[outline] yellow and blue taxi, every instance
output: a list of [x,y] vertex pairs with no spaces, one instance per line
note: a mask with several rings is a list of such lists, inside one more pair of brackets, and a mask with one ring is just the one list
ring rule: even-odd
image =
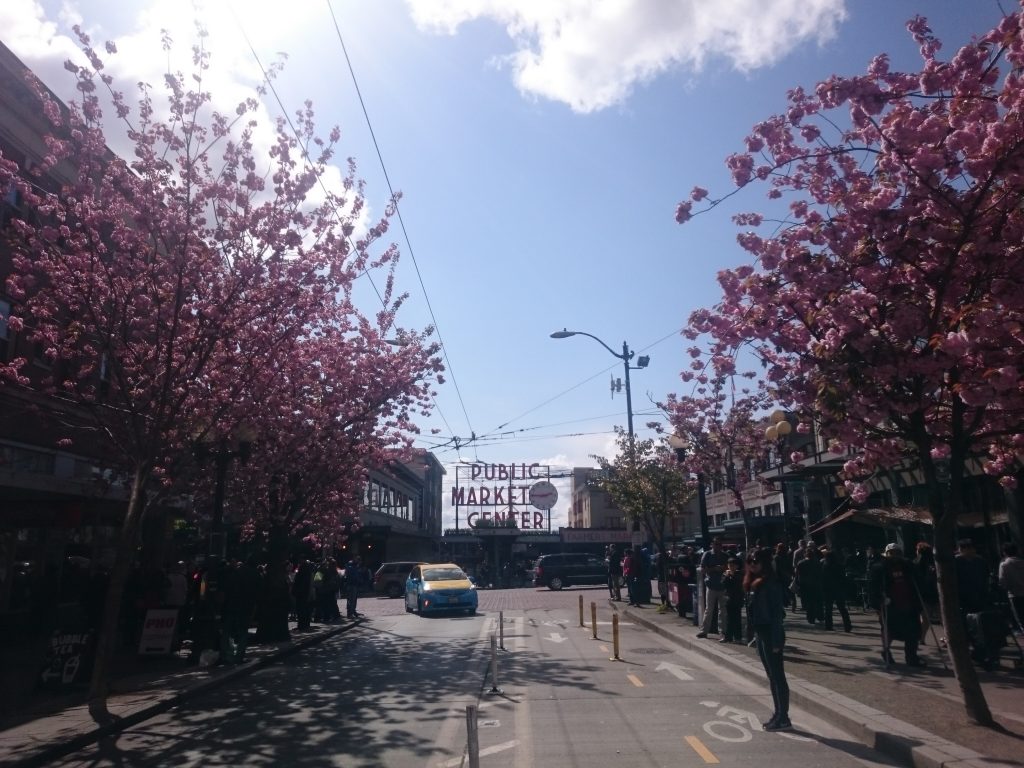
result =
[[450,563],[420,564],[413,567],[408,576],[405,589],[405,607],[407,612],[416,612],[422,615],[429,612],[455,610],[464,611],[469,614],[474,614],[478,606],[478,598],[476,588],[468,576],[458,565]]

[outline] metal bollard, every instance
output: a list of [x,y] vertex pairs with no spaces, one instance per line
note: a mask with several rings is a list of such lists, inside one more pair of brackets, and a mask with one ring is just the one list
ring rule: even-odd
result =
[[581,594],[579,597],[579,624],[580,628],[585,627],[584,614],[584,599]]
[[488,693],[493,694],[499,694],[504,693],[498,685],[497,641],[497,637],[493,633],[490,637],[491,651],[491,671],[492,685]]
[[467,736],[467,745],[468,759],[470,768],[479,768],[479,747],[477,707],[474,705],[466,705],[466,712]]
[[591,608],[592,639],[598,639],[597,630],[597,615],[596,602],[591,602],[590,606]]
[[499,611],[499,641],[498,645],[501,650],[505,650],[504,643],[504,626],[503,611]]
[[613,657],[609,660],[616,661],[621,661],[619,653],[619,618],[616,612],[612,617],[613,650]]

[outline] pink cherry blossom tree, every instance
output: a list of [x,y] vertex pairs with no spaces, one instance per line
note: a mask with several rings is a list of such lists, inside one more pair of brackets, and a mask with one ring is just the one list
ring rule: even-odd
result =
[[682,380],[693,384],[692,395],[669,394],[664,403],[658,404],[668,417],[672,430],[688,444],[682,455],[682,463],[687,473],[700,475],[716,481],[730,492],[741,514],[744,528],[744,550],[750,549],[750,515],[744,496],[745,487],[753,480],[766,452],[764,437],[764,414],[772,402],[762,383],[755,382],[754,373],[737,373],[735,357],[717,355],[707,360],[698,346],[690,347],[691,369],[681,373]]
[[[25,374],[25,359],[14,359],[0,371],[4,384],[49,392],[57,418],[82,413],[124,478],[129,495],[99,634],[89,704],[96,718],[106,718],[107,677],[125,578],[136,549],[141,522],[170,494],[182,492],[196,439],[230,432],[241,418],[238,405],[275,391],[278,407],[302,410],[303,402],[286,407],[288,360],[328,344],[329,328],[363,328],[351,294],[356,279],[398,257],[393,246],[372,257],[370,248],[385,234],[391,210],[354,240],[365,202],[352,162],[338,189],[328,190],[323,183],[340,136],[337,128],[324,140],[316,133],[311,105],[269,128],[269,152],[260,147],[259,92],[225,113],[216,109],[204,82],[210,60],[200,41],[194,49],[192,72],[167,72],[163,100],[142,83],[134,108],[104,70],[103,58],[80,32],[88,66],[66,65],[76,80],[79,99],[65,107],[36,81],[32,88],[54,130],[45,138],[48,154],[34,173],[61,183],[54,192],[0,158],[0,188],[15,183],[30,214],[14,222],[13,265],[6,287],[16,301],[9,327],[28,335],[52,364],[52,376],[41,382]],[[381,367],[374,355],[358,355],[330,365],[345,391],[358,392]],[[420,385],[386,376],[395,389],[390,402],[408,405],[420,399]],[[135,152],[127,162],[111,154],[107,139],[117,129]],[[398,413],[383,402],[375,414]],[[399,415],[391,425],[406,426]]]
[[399,346],[389,345],[382,335],[393,321],[392,313],[380,313],[385,327],[364,323],[347,331],[342,328],[343,318],[304,340],[284,365],[286,372],[273,378],[262,397],[240,408],[239,419],[245,413],[259,425],[260,434],[247,464],[234,468],[233,496],[244,513],[243,523],[251,536],[259,536],[266,544],[269,560],[259,632],[262,638],[272,641],[288,638],[288,603],[286,561],[288,536],[303,532],[327,543],[359,517],[368,468],[409,458],[416,427],[413,418],[430,410],[433,383],[440,380],[441,364],[426,334],[398,333]]
[[[892,72],[887,55],[876,56],[863,76],[832,76],[808,92],[798,87],[789,92],[787,110],[756,125],[744,151],[727,160],[737,186],[764,183],[779,220],[746,213],[735,220],[745,231],[737,238],[754,263],[720,273],[722,303],[693,317],[694,329],[714,336],[721,352],[749,343],[766,365],[769,381],[795,409],[815,414],[818,426],[836,447],[857,449],[844,471],[856,500],[865,496],[857,481],[870,472],[908,459],[922,470],[933,522],[941,609],[953,665],[971,721],[993,723],[970,658],[957,593],[953,543],[963,502],[967,460],[980,458],[987,472],[1012,486],[1024,448],[1024,376],[1024,285],[1024,102],[1022,13],[1019,8],[943,61],[939,43],[922,17],[907,23],[922,57],[919,72]],[[698,187],[676,213],[681,222],[694,215],[693,204],[705,199],[704,211],[720,203]]]

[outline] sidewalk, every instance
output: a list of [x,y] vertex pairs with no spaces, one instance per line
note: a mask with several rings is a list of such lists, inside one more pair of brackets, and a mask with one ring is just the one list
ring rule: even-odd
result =
[[204,669],[186,665],[183,658],[175,657],[153,660],[129,675],[112,680],[108,708],[114,718],[110,723],[100,725],[90,716],[83,692],[52,696],[49,701],[29,708],[20,716],[6,718],[0,725],[0,764],[8,768],[44,765],[50,761],[95,742],[106,735],[117,732],[162,712],[210,689],[225,684],[302,649],[356,626],[361,622],[346,621],[340,624],[316,625],[309,631],[298,633],[294,621],[290,625],[292,641],[274,644],[249,645],[244,664],[233,667],[218,666]]
[[[979,670],[986,698],[1001,731],[967,724],[961,695],[952,671],[943,670],[943,659],[930,636],[920,655],[929,663],[926,669],[907,668],[902,662],[902,643],[894,643],[893,653],[898,663],[886,670],[881,657],[878,624],[874,613],[851,612],[853,631],[845,634],[837,615],[837,632],[806,624],[800,613],[787,615],[785,662],[793,707],[806,709],[850,733],[866,745],[915,768],[1024,766],[1024,670],[1014,668],[1015,646],[1004,649],[1000,667],[991,673]],[[755,649],[739,644],[720,644],[716,635],[700,640],[691,619],[682,619],[673,611],[659,615],[656,604],[634,609],[613,601],[613,607],[629,619],[713,661],[767,685],[764,671]]]

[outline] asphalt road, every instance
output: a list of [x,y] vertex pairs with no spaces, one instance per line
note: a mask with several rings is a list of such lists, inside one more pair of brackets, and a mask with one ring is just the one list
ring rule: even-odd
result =
[[[848,736],[805,712],[792,711],[797,730],[787,734],[762,732],[759,723],[771,713],[767,686],[752,685],[638,626],[620,626],[620,661],[613,661],[611,616],[604,589],[549,591],[522,589],[482,591],[479,615],[422,617],[405,614],[401,600],[362,600],[366,623],[118,735],[58,762],[63,766],[323,766],[407,768],[468,765],[466,707],[477,706],[480,765],[487,768],[700,766],[707,764],[770,765],[780,760],[806,768],[857,768],[885,762]],[[503,612],[504,650],[497,650],[497,692],[491,674],[491,635],[498,635],[499,610]],[[597,640],[590,623],[590,602],[598,611]],[[579,595],[584,597],[586,628],[579,627]]]

